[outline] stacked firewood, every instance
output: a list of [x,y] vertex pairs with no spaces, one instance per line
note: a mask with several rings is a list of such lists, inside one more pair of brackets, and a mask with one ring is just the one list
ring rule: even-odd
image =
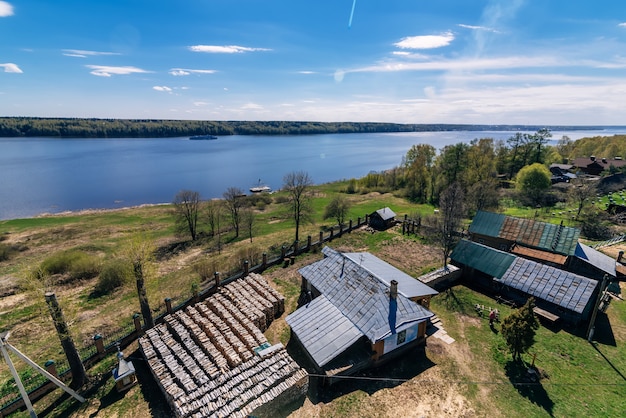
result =
[[292,393],[303,393],[308,386],[308,374],[288,354],[284,347],[276,346],[264,351],[264,356],[257,355],[257,351],[270,345],[258,325],[266,326],[284,310],[284,298],[268,285],[263,276],[255,275],[231,283],[207,300],[165,317],[164,322],[148,330],[140,340],[140,346],[147,360],[153,375],[161,387],[176,416],[187,417],[226,416],[245,417],[261,406]]

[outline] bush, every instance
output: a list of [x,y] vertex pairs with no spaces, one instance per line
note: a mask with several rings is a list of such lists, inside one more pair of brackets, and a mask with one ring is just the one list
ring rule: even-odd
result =
[[68,274],[70,279],[85,279],[95,277],[100,271],[100,265],[98,257],[80,251],[70,250],[55,254],[47,258],[41,263],[38,275]]
[[0,243],[0,262],[3,261],[8,260],[10,256],[12,251],[10,246],[3,243]]
[[120,260],[113,260],[106,263],[102,269],[94,289],[94,292],[99,295],[109,294],[116,289],[123,286],[129,280],[131,273],[128,264]]

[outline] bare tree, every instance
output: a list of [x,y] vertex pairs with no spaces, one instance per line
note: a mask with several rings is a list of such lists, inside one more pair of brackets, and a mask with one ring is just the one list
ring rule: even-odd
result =
[[192,241],[195,241],[197,237],[197,226],[200,206],[201,202],[199,192],[188,190],[181,190],[176,195],[173,202],[175,219],[177,230],[181,233],[187,232],[190,234]]
[[585,205],[589,200],[595,196],[596,190],[596,184],[592,181],[587,181],[581,178],[574,179],[570,182],[571,186],[569,190],[569,197],[572,202],[577,205],[577,210],[576,217],[577,221]]
[[311,189],[313,182],[308,173],[303,171],[298,171],[289,173],[283,177],[283,188],[288,194],[288,205],[290,214],[296,225],[295,240],[299,241],[299,228],[302,223],[312,221],[313,212],[313,208],[311,204]]
[[154,251],[153,244],[147,238],[137,236],[130,240],[126,253],[126,256],[132,266],[134,278],[135,278],[141,313],[143,317],[145,327],[152,328],[154,323],[145,286],[145,282],[148,271],[150,269]]
[[245,196],[243,191],[239,188],[233,187],[229,187],[223,194],[225,206],[230,216],[231,223],[235,231],[235,238],[239,237],[240,224],[241,220],[241,216],[240,212],[245,203],[243,197]]
[[438,237],[443,251],[444,267],[446,267],[449,255],[458,240],[458,231],[464,212],[464,194],[462,188],[459,183],[455,182],[442,192],[440,196],[439,206],[438,233]]
[[222,215],[222,202],[218,200],[212,200],[207,202],[206,207],[206,217],[209,228],[209,234],[212,236],[219,235],[219,222]]
[[243,227],[249,238],[252,243],[253,234],[255,230],[256,220],[254,212],[251,208],[248,207],[241,210],[241,219]]
[[72,375],[72,380],[69,386],[73,389],[78,389],[86,383],[87,379],[87,375],[83,364],[70,333],[62,311],[56,298],[55,293],[51,292],[45,292],[45,298],[64,352],[66,355]]
[[332,218],[336,220],[338,225],[342,226],[344,223],[351,206],[350,201],[344,196],[339,194],[334,197],[325,208],[324,219],[330,219]]

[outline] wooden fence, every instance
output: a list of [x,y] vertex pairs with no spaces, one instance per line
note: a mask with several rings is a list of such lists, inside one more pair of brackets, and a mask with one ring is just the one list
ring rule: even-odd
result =
[[[315,240],[309,235],[304,243],[296,241],[289,247],[284,246],[271,258],[264,252],[260,263],[251,267],[246,259],[241,269],[223,278],[216,271],[213,285],[203,291],[197,291],[189,298],[173,306],[170,298],[165,299],[165,311],[155,317],[155,324],[163,323],[166,315],[176,312],[205,299],[216,292],[219,286],[225,285],[253,273],[260,273],[273,266],[293,264],[297,255],[321,248],[323,244],[363,226],[369,223],[369,214],[362,218],[358,217],[356,222],[350,219],[348,225],[331,227],[327,232],[321,231]],[[104,336],[97,334],[93,337],[93,343],[81,350],[81,357],[86,368],[90,368],[109,354],[116,352],[118,346],[122,348],[127,346],[139,338],[147,330],[142,327],[140,314],[135,314],[132,321],[132,325],[122,327],[110,335]],[[4,390],[0,390],[0,418],[26,407],[16,387],[6,386]],[[35,402],[57,388],[53,383],[33,376],[31,385],[26,385],[31,402]],[[45,364],[50,373],[67,382],[71,379],[71,369],[66,365],[59,371],[55,361],[50,361]]]

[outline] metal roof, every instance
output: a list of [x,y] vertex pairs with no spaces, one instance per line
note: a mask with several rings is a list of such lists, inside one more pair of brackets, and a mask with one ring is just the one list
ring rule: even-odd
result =
[[474,218],[468,232],[492,237],[496,237],[528,246],[566,255],[574,255],[580,233],[580,229],[528,219],[518,218],[490,212],[479,211]]
[[495,277],[494,280],[508,286],[540,299],[544,300],[580,314],[584,311],[592,296],[598,282],[569,272],[521,258],[517,258],[501,278]]
[[539,260],[546,262],[550,262],[561,265],[565,265],[568,258],[567,256],[561,254],[557,254],[547,251],[522,246],[515,244],[511,250],[511,253],[522,256],[522,257],[531,258]]
[[364,252],[358,253],[343,253],[343,255],[371,273],[376,278],[387,286],[390,286],[391,279],[398,281],[398,292],[408,298],[418,297],[438,294],[438,292],[416,279],[370,253]]
[[321,295],[286,317],[286,321],[318,366],[322,367],[357,341],[363,335],[341,311],[334,306],[325,296]]
[[616,277],[616,261],[612,258],[584,244],[579,243],[576,248],[575,252],[575,256],[580,259],[587,262],[597,268],[613,277]]
[[381,219],[386,221],[393,218],[397,215],[388,207],[386,207],[375,211],[380,217]]
[[487,246],[463,239],[455,247],[450,257],[455,262],[475,269],[494,277],[501,277],[515,260],[515,256],[505,252],[497,250]]
[[389,296],[389,287],[375,278],[372,274],[355,262],[329,247],[325,247],[323,252],[326,257],[319,261],[299,269],[300,274],[308,281],[322,294],[345,316],[373,343],[395,333],[397,329],[407,324],[419,322],[435,315],[420,305],[411,301],[399,293],[394,301]]

